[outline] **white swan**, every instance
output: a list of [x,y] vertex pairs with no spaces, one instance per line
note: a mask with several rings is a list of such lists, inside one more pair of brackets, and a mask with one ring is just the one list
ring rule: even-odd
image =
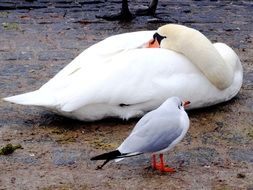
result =
[[[133,117],[140,116],[147,112],[156,108],[169,97],[175,96],[192,101],[190,108],[198,108],[212,105],[229,100],[237,94],[242,84],[242,68],[240,60],[234,51],[225,44],[221,43],[212,44],[204,35],[194,29],[179,25],[173,24],[169,24],[159,28],[157,31],[145,31],[121,34],[110,37],[92,46],[84,51],[54,77],[45,84],[38,90],[20,95],[4,98],[4,100],[20,104],[41,106],[63,115],[81,120],[96,120],[108,117],[118,117],[126,119]],[[160,45],[161,48],[146,48],[150,46]]]

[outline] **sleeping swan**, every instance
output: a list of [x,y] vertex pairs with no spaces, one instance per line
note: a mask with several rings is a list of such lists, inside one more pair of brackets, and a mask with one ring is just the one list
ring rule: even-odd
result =
[[173,24],[169,24],[161,27],[156,31],[143,31],[116,35],[108,38],[90,47],[84,51],[50,80],[39,89],[35,91],[19,95],[4,98],[5,101],[13,102],[18,104],[39,106],[44,107],[62,115],[73,118],[86,121],[97,120],[107,117],[118,117],[124,119],[141,116],[147,112],[156,108],[169,97],[176,96],[191,102],[190,109],[204,107],[212,105],[229,100],[235,96],[241,88],[243,75],[241,63],[237,55],[230,47],[223,43],[218,43],[212,44],[203,34],[196,30],[185,26]]

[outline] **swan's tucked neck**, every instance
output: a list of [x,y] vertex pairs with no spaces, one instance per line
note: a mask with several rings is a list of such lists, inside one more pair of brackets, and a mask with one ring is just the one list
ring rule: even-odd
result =
[[194,29],[179,25],[170,24],[169,28],[165,27],[169,25],[166,25],[158,29],[158,33],[161,34],[166,35],[167,38],[161,42],[161,47],[170,49],[178,52],[184,55],[203,72],[210,82],[215,85],[218,89],[222,90],[230,86],[233,80],[234,71],[230,64],[225,61],[213,45],[203,34],[198,31]]

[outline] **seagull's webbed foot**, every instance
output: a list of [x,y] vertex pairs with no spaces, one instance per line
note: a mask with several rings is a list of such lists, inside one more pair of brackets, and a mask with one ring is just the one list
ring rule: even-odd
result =
[[157,165],[153,168],[162,172],[168,172],[173,173],[177,171],[173,168],[167,167],[161,164],[155,164]]
[[160,163],[156,163],[156,158],[155,154],[153,155],[152,156],[152,165],[153,169],[160,170],[158,171],[164,172],[168,172],[172,173],[177,171],[173,168],[167,167],[164,165],[164,163],[163,154],[159,154],[160,159]]
[[111,160],[109,158],[107,161],[106,159],[102,165],[98,165],[96,168],[96,170],[101,170],[103,167],[104,166]]

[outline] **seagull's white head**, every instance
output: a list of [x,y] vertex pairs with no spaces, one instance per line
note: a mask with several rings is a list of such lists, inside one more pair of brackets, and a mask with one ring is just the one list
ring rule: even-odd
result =
[[163,106],[170,107],[170,108],[173,107],[177,108],[181,110],[185,110],[183,109],[187,107],[190,105],[190,101],[186,100],[188,101],[182,101],[180,98],[176,97],[170,97],[172,98],[168,98],[163,104]]

